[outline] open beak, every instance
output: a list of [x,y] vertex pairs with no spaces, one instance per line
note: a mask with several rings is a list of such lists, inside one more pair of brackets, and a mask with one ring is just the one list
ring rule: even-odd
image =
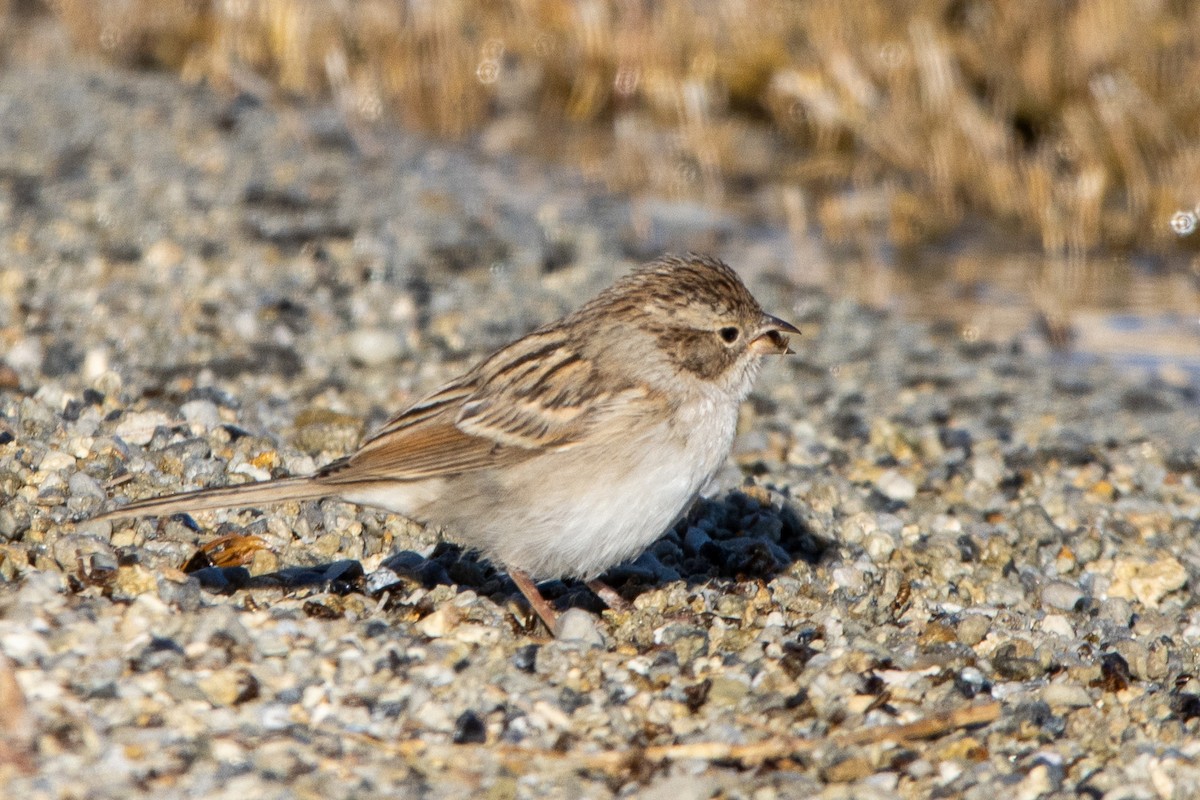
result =
[[791,354],[795,352],[789,348],[789,338],[786,334],[801,334],[800,330],[791,324],[771,315],[763,314],[757,333],[750,343],[749,348],[753,351],[763,354]]

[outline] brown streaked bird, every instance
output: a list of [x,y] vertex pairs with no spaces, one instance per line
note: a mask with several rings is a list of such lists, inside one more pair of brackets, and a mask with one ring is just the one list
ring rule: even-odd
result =
[[333,497],[386,510],[444,529],[448,537],[505,568],[551,632],[556,632],[556,613],[536,588],[536,579],[581,578],[611,605],[620,599],[597,579],[607,568],[638,555],[685,512],[729,455],[740,403],[746,398],[765,355],[790,353],[787,335],[799,330],[764,311],[731,267],[712,257],[691,254],[662,257],[631,272],[574,312],[501,348],[463,375],[406,408],[362,442],[357,451],[308,475],[137,500],[96,517],[114,519]]

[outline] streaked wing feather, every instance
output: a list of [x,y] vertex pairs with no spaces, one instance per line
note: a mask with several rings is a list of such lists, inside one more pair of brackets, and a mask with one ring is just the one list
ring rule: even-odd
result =
[[341,464],[321,476],[322,481],[328,483],[350,483],[374,480],[417,480],[448,475],[497,465],[522,457],[519,451],[510,452],[495,442],[465,433],[455,426],[449,417],[422,421],[393,431],[382,437],[374,437],[359,450]]
[[565,331],[549,327],[520,340],[483,363],[476,371],[482,387],[463,403],[457,419],[457,426],[466,432],[515,447],[560,449],[579,441],[615,393],[613,388],[596,379],[594,364],[575,349]]
[[571,348],[561,329],[547,328],[532,334],[495,353],[462,378],[452,382],[398,414],[365,441],[355,454],[323,471],[319,479],[329,484],[377,480],[420,480],[521,461],[544,449],[560,449],[578,442],[595,421],[616,406],[632,401],[630,388],[596,380],[594,365]]

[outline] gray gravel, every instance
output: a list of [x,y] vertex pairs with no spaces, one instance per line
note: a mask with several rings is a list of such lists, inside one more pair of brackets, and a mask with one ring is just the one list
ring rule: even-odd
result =
[[[967,341],[948,326],[915,325],[791,283],[775,256],[777,239],[692,205],[632,205],[555,168],[390,132],[349,130],[337,115],[181,86],[169,78],[76,68],[0,72],[0,794],[7,797],[661,797],[1193,797],[1199,785],[1200,607],[1192,594],[1200,572],[1200,428],[1195,387],[1028,351],[1020,342]],[[607,576],[634,608],[607,612],[583,586],[555,581],[543,587],[564,613],[562,638],[546,640],[504,575],[403,519],[334,502],[114,524],[83,521],[116,494],[135,496],[308,470],[347,451],[367,427],[493,348],[576,305],[632,265],[668,246],[709,245],[707,230],[723,231],[716,251],[744,272],[765,305],[803,327],[798,356],[767,367],[720,487],[642,557]],[[878,733],[889,726],[942,721],[923,738]],[[221,535],[225,552],[200,550]]]

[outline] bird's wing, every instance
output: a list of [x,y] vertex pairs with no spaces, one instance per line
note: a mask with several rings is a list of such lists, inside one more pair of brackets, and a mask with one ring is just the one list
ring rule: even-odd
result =
[[356,453],[321,470],[318,478],[327,483],[344,483],[368,480],[418,480],[514,463],[549,449],[559,450],[576,444],[597,420],[636,400],[636,391],[596,379],[593,364],[572,349],[556,331],[537,332],[500,350],[462,378],[452,382],[400,413],[364,442]]
[[563,331],[553,329],[529,335],[499,352],[478,367],[479,389],[463,401],[456,422],[460,430],[511,446],[530,449],[559,449],[577,442],[598,416],[603,415],[618,389],[599,378],[593,361],[580,354]]
[[333,462],[319,471],[318,479],[331,485],[378,480],[410,481],[443,476],[495,465],[520,454],[502,452],[497,442],[466,433],[455,426],[455,419],[464,398],[470,396],[473,388],[459,381],[447,385],[401,412],[363,442],[358,450],[346,458]]

